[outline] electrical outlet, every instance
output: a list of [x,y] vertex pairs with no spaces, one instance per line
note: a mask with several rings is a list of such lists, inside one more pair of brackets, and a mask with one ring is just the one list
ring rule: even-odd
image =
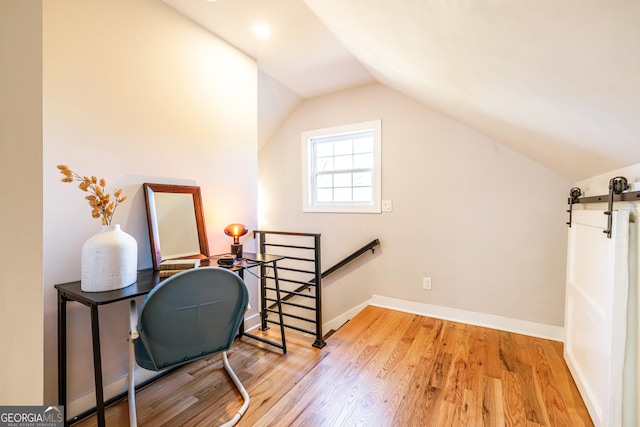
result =
[[423,277],[423,289],[426,290],[431,290],[431,278],[429,277]]

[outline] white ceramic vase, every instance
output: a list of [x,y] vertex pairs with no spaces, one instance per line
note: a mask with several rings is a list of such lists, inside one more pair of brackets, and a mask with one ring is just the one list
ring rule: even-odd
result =
[[137,242],[133,237],[121,230],[120,225],[103,225],[101,232],[91,237],[82,247],[81,268],[81,290],[85,292],[101,292],[119,289],[135,283],[137,279]]

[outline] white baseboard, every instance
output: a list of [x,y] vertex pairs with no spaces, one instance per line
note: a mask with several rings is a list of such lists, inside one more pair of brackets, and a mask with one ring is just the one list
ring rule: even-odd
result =
[[564,328],[560,326],[556,326],[488,314],[474,312],[447,307],[416,302],[376,295],[374,295],[369,302],[369,305],[446,320],[453,321],[526,335],[562,342],[564,341]]
[[256,313],[250,316],[246,316],[244,320],[244,327],[246,331],[250,331],[255,329],[261,326],[261,321],[260,314]]
[[337,330],[348,321],[369,305],[369,302],[365,302],[353,308],[339,316],[323,324],[323,335],[327,333],[332,330]]
[[[96,395],[94,390],[67,402],[65,409],[65,414],[68,420],[74,417],[96,408]],[[104,397],[105,401],[128,391],[128,374],[126,374],[104,386]],[[144,369],[136,366],[134,374],[137,385],[149,380],[162,373]]]

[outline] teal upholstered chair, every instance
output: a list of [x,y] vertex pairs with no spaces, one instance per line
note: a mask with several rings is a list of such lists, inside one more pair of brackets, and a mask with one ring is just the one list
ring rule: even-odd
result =
[[129,410],[131,426],[137,426],[135,403],[134,362],[148,370],[159,371],[187,363],[218,353],[222,353],[224,367],[245,401],[233,418],[224,425],[229,426],[234,425],[245,412],[249,404],[249,396],[229,364],[226,352],[232,344],[237,334],[248,305],[248,292],[243,280],[236,274],[224,269],[215,267],[202,267],[184,271],[166,279],[151,291],[141,305],[138,315],[135,301],[131,300],[131,317],[129,383]]

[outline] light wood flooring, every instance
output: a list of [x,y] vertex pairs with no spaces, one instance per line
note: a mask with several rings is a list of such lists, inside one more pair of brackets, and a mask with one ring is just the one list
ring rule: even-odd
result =
[[[228,353],[231,364],[251,396],[251,404],[237,426],[372,426],[376,427],[419,426],[593,426],[592,422],[562,357],[562,343],[394,311],[370,306],[328,338],[326,347],[321,350],[310,347],[314,339],[287,333],[288,354],[245,337],[238,341]],[[241,405],[241,398],[222,369],[221,358],[217,356],[190,364],[137,392],[138,422],[140,426],[215,426],[229,419]],[[107,426],[128,426],[127,400],[107,407]],[[74,425],[80,427],[96,426],[94,415]]]

